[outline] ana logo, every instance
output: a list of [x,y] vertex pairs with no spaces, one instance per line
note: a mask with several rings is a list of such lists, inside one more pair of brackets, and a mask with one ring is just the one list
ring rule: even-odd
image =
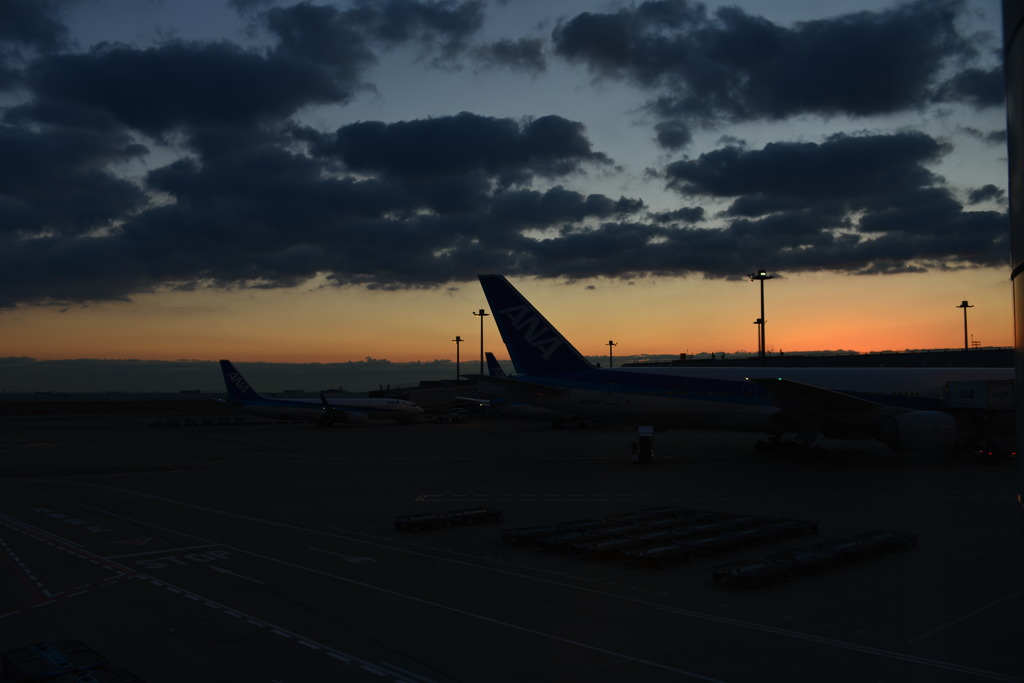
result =
[[243,394],[249,392],[250,388],[239,373],[230,373],[228,377],[232,385]]
[[539,352],[544,360],[548,360],[562,344],[562,338],[548,325],[543,321],[532,307],[528,305],[518,305],[498,311],[501,315],[505,316],[513,327],[522,334],[524,340]]

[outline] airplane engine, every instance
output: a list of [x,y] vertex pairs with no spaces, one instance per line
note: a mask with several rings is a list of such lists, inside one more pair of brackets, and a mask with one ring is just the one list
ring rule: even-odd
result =
[[914,411],[891,416],[883,421],[879,439],[897,451],[932,452],[950,450],[956,443],[957,427],[955,419],[951,414],[938,411]]
[[347,412],[345,422],[348,424],[366,424],[369,420],[367,413],[352,412]]

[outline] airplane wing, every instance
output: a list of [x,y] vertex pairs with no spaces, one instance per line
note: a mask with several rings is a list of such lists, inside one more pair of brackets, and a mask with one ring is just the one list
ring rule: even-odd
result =
[[494,377],[487,375],[472,375],[468,374],[463,376],[478,382],[479,387],[492,390],[498,393],[503,397],[528,403],[539,398],[555,399],[563,394],[565,390],[525,381],[500,377]]
[[852,413],[872,411],[887,408],[882,404],[840,392],[780,378],[748,378],[753,382],[770,393],[773,399],[786,413],[795,414],[836,413]]
[[365,424],[368,420],[368,414],[361,412],[347,410],[330,403],[326,396],[325,392],[321,391],[320,398],[323,412],[322,423],[327,424],[332,423]]
[[491,400],[477,397],[459,396],[453,397],[457,400],[478,404],[479,406],[488,407],[491,405]]

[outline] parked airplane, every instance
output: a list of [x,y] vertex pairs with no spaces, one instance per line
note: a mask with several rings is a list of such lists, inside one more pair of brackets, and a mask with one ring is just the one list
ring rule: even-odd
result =
[[493,353],[488,351],[489,352],[485,352],[485,359],[487,366],[489,375],[493,377],[507,377],[507,375],[502,368],[496,359]]
[[[505,417],[551,420],[557,425],[574,418],[570,415],[526,402],[507,398],[503,396],[489,396],[485,398],[465,399],[471,400],[479,405],[488,407],[494,415]],[[498,362],[492,352],[485,352],[485,356],[489,377],[494,378],[507,378],[508,376]]]
[[895,450],[933,452],[954,448],[957,430],[956,419],[942,408],[948,381],[1005,381],[1013,378],[1012,368],[755,368],[751,367],[647,368],[597,368],[584,358],[502,275],[479,275],[479,279],[517,373],[513,378],[478,376],[479,385],[496,395],[579,416],[639,425],[750,431],[769,434],[776,446],[783,434],[797,433],[806,445],[819,435],[843,439],[877,438]]
[[385,418],[410,422],[423,412],[422,408],[409,401],[386,398],[327,398],[322,392],[319,399],[279,398],[266,396],[256,392],[229,360],[219,360],[228,395],[228,402],[239,407],[245,412],[265,417],[290,420],[315,420],[322,426],[328,426],[334,423],[362,424],[373,418]]

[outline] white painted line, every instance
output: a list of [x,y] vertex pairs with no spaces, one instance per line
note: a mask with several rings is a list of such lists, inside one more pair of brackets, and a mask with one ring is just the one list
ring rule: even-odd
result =
[[106,559],[120,559],[142,557],[147,555],[160,554],[177,553],[194,550],[219,547],[217,544],[205,544],[195,546],[168,548],[138,553],[115,555],[108,555],[103,557]]
[[397,672],[394,674],[403,680],[420,681],[427,683],[432,683],[433,679],[424,677],[393,664],[385,663],[381,663],[377,665],[382,669],[388,671]]

